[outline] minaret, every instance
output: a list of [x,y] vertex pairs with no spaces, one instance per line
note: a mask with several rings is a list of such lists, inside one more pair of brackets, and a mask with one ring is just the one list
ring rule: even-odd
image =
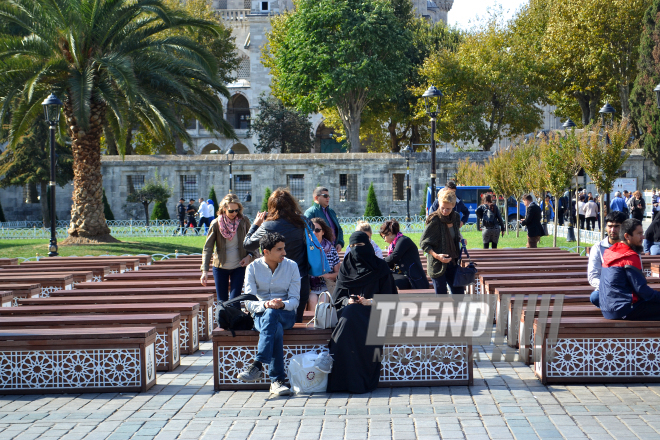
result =
[[[445,23],[447,23],[447,19],[448,13],[451,9],[455,0],[429,0],[429,3],[433,2],[437,7],[437,15],[431,19],[435,22],[437,22],[441,20]],[[429,12],[432,10],[429,8]]]

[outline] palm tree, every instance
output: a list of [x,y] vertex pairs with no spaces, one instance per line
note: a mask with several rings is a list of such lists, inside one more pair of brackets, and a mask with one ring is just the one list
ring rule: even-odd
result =
[[74,162],[74,187],[69,242],[111,240],[103,211],[100,143],[104,122],[110,127],[122,151],[125,147],[126,134],[132,127],[127,121],[137,121],[157,138],[172,141],[175,137],[191,142],[180,113],[185,112],[197,118],[206,129],[235,139],[233,129],[224,119],[220,96],[230,97],[220,78],[216,59],[203,46],[180,32],[189,28],[220,34],[221,29],[217,23],[193,18],[182,10],[168,8],[161,0],[3,0],[0,4],[0,29],[8,27],[18,28],[23,32],[0,36],[0,121],[9,121],[9,147],[16,145],[42,111],[41,102],[53,91],[64,103],[61,127],[71,139]]

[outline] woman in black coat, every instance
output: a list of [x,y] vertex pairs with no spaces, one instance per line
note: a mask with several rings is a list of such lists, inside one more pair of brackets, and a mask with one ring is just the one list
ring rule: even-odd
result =
[[389,255],[384,259],[391,269],[398,265],[399,270],[393,274],[396,285],[399,290],[420,289],[429,289],[429,283],[422,265],[418,249],[414,242],[408,237],[401,234],[399,225],[396,220],[387,220],[382,225],[380,229],[380,234],[389,245]]
[[526,207],[526,212],[525,219],[521,221],[521,225],[527,227],[528,239],[527,248],[536,248],[542,236],[546,235],[541,222],[542,220],[542,210],[533,200],[533,196],[526,194],[523,198],[523,202]]

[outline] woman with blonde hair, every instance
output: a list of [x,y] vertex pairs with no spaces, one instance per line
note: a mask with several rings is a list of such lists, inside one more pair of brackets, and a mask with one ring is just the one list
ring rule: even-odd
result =
[[461,220],[460,215],[453,210],[456,203],[456,194],[451,191],[441,191],[438,197],[439,209],[427,218],[425,229],[421,237],[420,246],[427,255],[427,272],[432,281],[436,294],[447,294],[448,284],[452,294],[464,294],[464,287],[453,287],[457,264],[461,250],[460,242],[461,238],[460,232]]
[[307,258],[305,230],[306,224],[312,229],[311,225],[303,215],[296,200],[287,189],[279,188],[271,194],[268,200],[268,212],[258,212],[255,222],[249,230],[244,241],[244,248],[255,253],[259,247],[259,240],[267,233],[278,233],[285,237],[285,244],[286,258],[294,261],[298,266],[301,278],[301,286],[298,309],[296,315],[296,322],[302,322],[303,315],[310,293],[309,274],[309,264]]
[[630,202],[631,217],[639,220],[643,222],[646,205],[645,201],[642,196],[641,192],[637,190],[633,193],[633,197]]
[[258,257],[257,252],[245,250],[243,242],[250,227],[250,221],[243,216],[243,207],[236,195],[228,193],[219,204],[218,215],[210,224],[202,255],[202,269],[201,283],[206,287],[211,256],[213,256],[213,275],[218,300],[223,302],[241,295],[246,268],[252,260]]

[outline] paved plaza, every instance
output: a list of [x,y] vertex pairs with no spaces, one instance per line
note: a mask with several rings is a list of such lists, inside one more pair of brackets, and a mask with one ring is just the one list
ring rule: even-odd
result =
[[[160,374],[157,385],[146,393],[0,396],[0,439],[169,439],[186,438],[263,440],[272,438],[287,439],[439,439],[531,439],[535,438],[650,439],[660,438],[660,384],[568,386],[544,386],[535,378],[532,369],[519,362],[508,363],[476,362],[474,372],[474,386],[405,388],[386,388],[366,395],[325,394],[271,398],[267,391],[213,392],[212,343],[201,343],[199,353],[182,357],[182,365],[173,372]],[[488,357],[488,349],[475,347]]]

